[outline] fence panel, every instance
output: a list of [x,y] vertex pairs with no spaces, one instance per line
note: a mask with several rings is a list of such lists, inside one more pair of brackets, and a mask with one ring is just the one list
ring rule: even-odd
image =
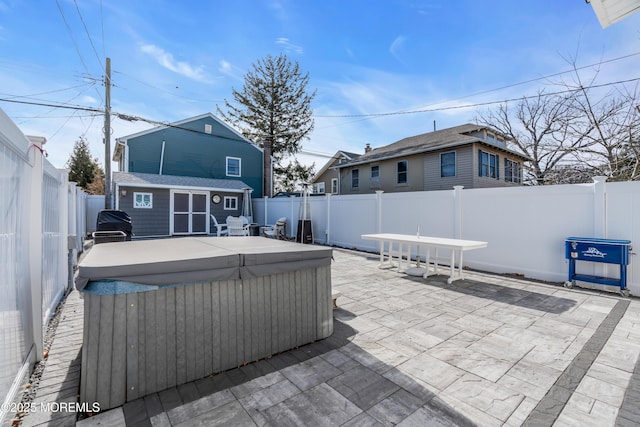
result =
[[85,214],[86,222],[86,232],[89,233],[96,231],[96,226],[97,218],[99,211],[105,208],[105,195],[86,195],[86,216]]
[[42,287],[42,303],[43,325],[47,323],[65,291],[68,282],[67,223],[68,204],[67,199],[68,194],[67,185],[67,174],[57,169],[46,160],[44,160],[42,194],[42,227],[43,232],[42,241],[43,254]]
[[[29,205],[31,181],[31,165],[28,157],[30,143],[0,109],[0,189],[0,265],[0,403],[7,403],[13,399],[22,383],[23,377],[28,374],[29,358],[34,345],[30,286],[31,282],[28,264],[23,261],[29,259]],[[8,412],[0,409],[0,425]]]
[[[608,183],[599,181],[591,184],[434,191],[359,195],[343,195],[311,198],[312,218],[316,242],[349,248],[377,251],[375,242],[361,240],[361,234],[384,232],[415,234],[419,226],[421,235],[488,241],[488,248],[465,253],[465,265],[494,273],[513,273],[536,279],[559,282],[566,280],[568,267],[564,252],[564,240],[569,236],[630,239],[637,249],[640,245],[640,182]],[[289,213],[299,206],[300,198],[279,199],[254,200],[254,208],[272,224],[280,216],[297,219]],[[628,286],[632,294],[640,296],[640,259],[635,248],[628,271]],[[584,263],[578,266],[578,272],[617,277],[616,267]],[[591,287],[613,290],[606,286],[582,284]]]

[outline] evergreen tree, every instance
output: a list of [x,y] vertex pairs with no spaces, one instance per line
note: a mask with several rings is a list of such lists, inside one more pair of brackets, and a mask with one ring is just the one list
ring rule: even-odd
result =
[[[69,181],[76,182],[78,186],[86,190],[88,189],[90,184],[93,182],[96,175],[101,173],[104,177],[104,173],[98,164],[96,159],[92,159],[87,141],[81,136],[74,144],[73,151],[67,162],[67,166],[69,170]],[[104,183],[102,186],[102,193],[104,193]]]
[[105,194],[105,176],[104,172],[100,166],[96,162],[96,167],[94,171],[93,181],[87,186],[85,190],[90,194],[95,195],[101,195]]
[[289,192],[300,191],[300,183],[308,183],[312,180],[314,173],[314,168],[315,164],[309,167],[300,164],[297,159],[284,166],[280,165],[276,165],[274,168],[274,174],[276,177],[276,181],[274,184],[275,192]]
[[279,164],[285,155],[293,155],[301,149],[301,141],[308,137],[314,126],[311,103],[316,94],[315,90],[311,93],[306,92],[309,79],[308,73],[302,74],[298,62],[292,63],[284,53],[276,57],[269,55],[253,64],[253,69],[246,74],[242,91],[232,90],[234,105],[225,99],[226,113],[217,108],[219,115],[239,129],[246,138],[262,144],[264,151],[264,194],[271,197],[271,156]]

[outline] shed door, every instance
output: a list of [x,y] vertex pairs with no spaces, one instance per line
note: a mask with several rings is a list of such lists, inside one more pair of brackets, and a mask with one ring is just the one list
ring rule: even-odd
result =
[[171,235],[192,234],[207,234],[209,225],[207,220],[208,216],[208,193],[192,191],[188,192],[173,191],[171,195],[171,204],[172,228]]

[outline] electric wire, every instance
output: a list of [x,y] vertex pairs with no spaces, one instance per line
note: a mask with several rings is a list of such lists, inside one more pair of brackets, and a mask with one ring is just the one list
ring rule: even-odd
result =
[[91,36],[88,30],[87,26],[85,22],[82,14],[78,5],[77,0],[73,0],[80,19],[83,25],[85,32],[86,33],[94,53],[98,61],[98,63],[103,70],[104,72],[103,65],[103,61],[100,57],[96,49]]

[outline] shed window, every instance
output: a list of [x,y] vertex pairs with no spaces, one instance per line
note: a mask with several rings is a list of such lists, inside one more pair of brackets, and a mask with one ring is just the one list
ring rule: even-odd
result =
[[225,196],[224,199],[224,210],[237,210],[238,208],[238,197],[229,196]]
[[397,184],[407,184],[408,162],[404,160],[402,161],[397,162]]
[[441,170],[441,177],[456,177],[456,152],[448,152],[440,154]]
[[241,160],[240,158],[230,157],[226,157],[226,176],[240,177],[241,175]]
[[351,183],[352,188],[359,188],[359,169],[353,169],[351,172]]
[[153,209],[153,193],[148,193],[134,192],[134,203],[133,207],[136,208]]
[[338,192],[338,179],[336,178],[332,178],[331,183],[331,193],[333,194],[337,194]]

